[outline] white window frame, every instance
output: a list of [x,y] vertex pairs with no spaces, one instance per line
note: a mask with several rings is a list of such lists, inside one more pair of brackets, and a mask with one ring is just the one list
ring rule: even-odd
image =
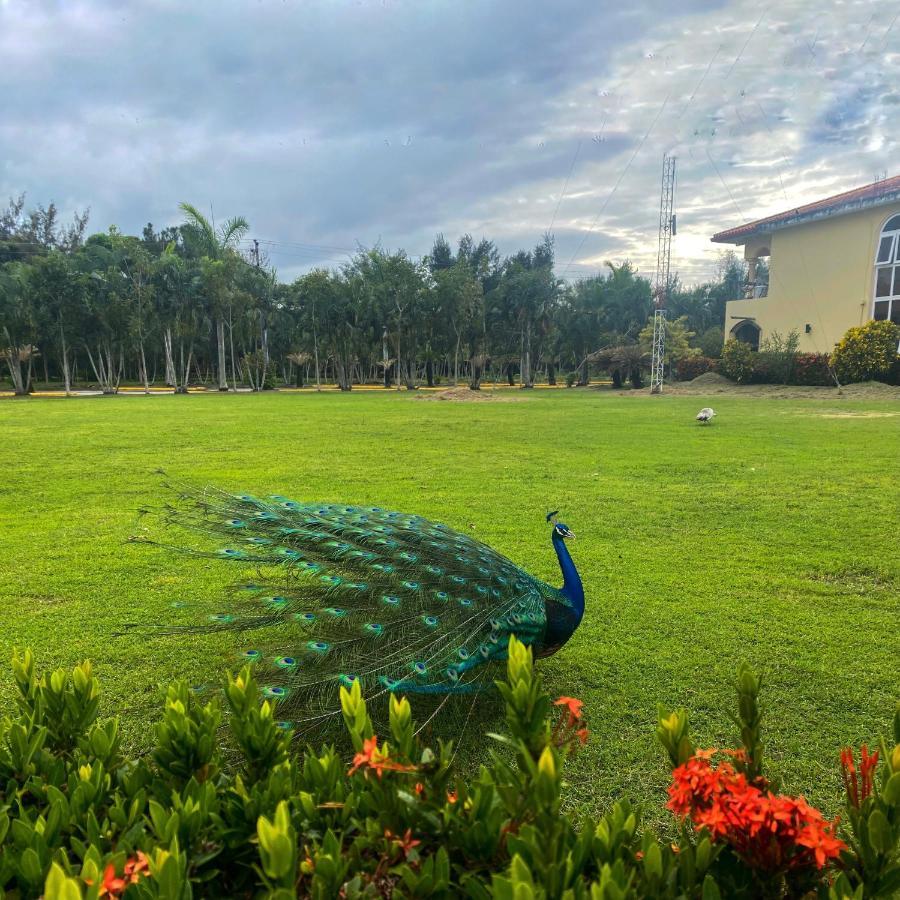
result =
[[[879,231],[875,252],[874,277],[872,296],[871,317],[875,319],[876,304],[887,303],[887,311],[886,320],[900,322],[900,213],[895,213],[887,218]],[[879,277],[880,272],[885,270],[890,271],[892,279],[891,289],[888,294],[881,296],[877,295]],[[892,242],[890,248],[887,260],[879,263],[880,249],[885,238],[890,238]],[[898,219],[896,228],[887,229],[888,224]]]

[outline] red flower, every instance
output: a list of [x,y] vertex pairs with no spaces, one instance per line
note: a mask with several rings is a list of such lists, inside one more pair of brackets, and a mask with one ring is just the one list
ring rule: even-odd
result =
[[[749,866],[772,873],[791,869],[815,867],[820,869],[837,857],[845,845],[833,835],[837,823],[826,822],[819,811],[809,806],[804,799],[771,793],[762,779],[750,783],[726,761],[714,768],[709,761],[716,751],[700,751],[684,764],[675,769],[669,791],[669,808],[683,818],[689,817],[697,828],[706,828],[714,839],[727,843]],[[870,772],[872,766],[866,757]]]
[[879,755],[878,749],[870,755],[867,745],[863,744],[860,749],[860,758],[859,779],[857,775],[853,750],[845,747],[841,752],[840,758],[842,771],[842,778],[849,803],[858,810],[867,797],[871,794],[873,785],[873,773],[877,766]]
[[448,803],[453,804],[457,803],[458,796],[456,791],[447,791],[447,799]]

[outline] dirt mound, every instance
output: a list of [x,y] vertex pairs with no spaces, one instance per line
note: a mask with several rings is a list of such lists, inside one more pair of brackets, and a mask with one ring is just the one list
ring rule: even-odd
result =
[[526,399],[520,396],[512,396],[507,392],[499,392],[492,390],[485,390],[473,391],[466,387],[452,387],[438,392],[418,395],[418,399],[425,400],[439,400],[457,402],[480,402],[491,401],[514,402]]
[[900,387],[889,385],[881,382],[873,381],[869,381],[853,384],[843,385],[841,389],[843,394],[850,397],[860,396],[863,397],[871,397],[874,395],[883,395],[887,398],[900,394]]
[[713,387],[716,386],[730,387],[735,385],[732,381],[718,373],[710,371],[702,374],[688,382],[692,385]]

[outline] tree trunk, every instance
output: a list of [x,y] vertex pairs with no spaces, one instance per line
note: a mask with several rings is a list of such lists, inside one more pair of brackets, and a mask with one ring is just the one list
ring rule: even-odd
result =
[[320,379],[320,370],[318,349],[317,342],[317,334],[314,328],[314,345],[315,367],[316,388],[318,392],[321,390]]
[[428,387],[434,387],[434,379],[433,362],[431,356],[429,355],[426,360],[425,367],[426,382]]
[[[238,386],[238,378],[236,368],[236,362],[234,350],[233,328],[232,317],[232,309],[229,305],[229,318],[228,322],[229,334],[229,340],[231,355],[232,376],[233,384],[233,389],[236,393]],[[244,355],[246,356],[246,350]]]
[[221,316],[216,320],[218,364],[218,390],[227,392],[228,388],[226,366],[225,339],[225,324]]
[[167,386],[174,387],[177,392],[178,385],[178,381],[173,358],[173,347],[171,327],[169,325],[165,330],[163,337],[165,360],[165,382]]
[[515,383],[514,378],[514,371],[515,367],[513,363],[508,363],[506,367],[506,374],[509,387],[510,386],[514,386]]
[[523,365],[522,378],[521,376],[522,387],[528,389],[533,388],[533,379],[531,363],[531,337],[532,325],[529,318],[524,334],[524,344]]
[[65,391],[67,398],[71,393],[71,377],[69,364],[68,351],[61,321],[60,324],[60,338],[62,353],[62,363]]
[[555,364],[551,359],[547,364],[547,371],[548,385],[555,386],[557,382],[556,383],[556,379]]

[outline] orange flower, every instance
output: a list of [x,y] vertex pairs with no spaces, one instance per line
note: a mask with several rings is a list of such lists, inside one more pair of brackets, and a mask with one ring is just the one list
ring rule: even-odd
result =
[[458,796],[456,791],[449,791],[448,789],[447,795],[447,799],[448,803],[453,804],[457,803]]
[[417,770],[415,766],[402,764],[391,760],[388,753],[383,750],[379,750],[377,735],[370,738],[365,739],[363,749],[354,756],[353,763],[347,774],[352,775],[361,768],[374,771],[380,779],[384,771],[412,772]]
[[554,706],[565,707],[568,712],[568,718],[567,727],[572,727],[582,719],[582,713],[583,701],[574,697],[563,696],[554,701]]
[[137,883],[143,875],[149,874],[149,861],[146,855],[142,851],[138,851],[136,856],[126,861],[124,869],[124,874],[131,884]]
[[99,897],[118,897],[123,893],[127,885],[125,880],[116,876],[115,867],[111,863],[105,868],[103,879],[99,893]]
[[586,744],[589,736],[589,732],[587,728],[584,727],[576,731],[576,735],[582,745]]
[[853,750],[849,748],[842,749],[840,757],[842,772],[842,778],[849,803],[858,810],[867,797],[871,794],[873,785],[873,773],[877,766],[879,755],[878,749],[870,755],[867,745],[863,744],[860,749],[860,757],[859,778],[857,774]]
[[384,833],[385,838],[397,846],[403,853],[405,858],[408,858],[409,854],[415,847],[420,845],[422,841],[412,839],[411,833],[411,829],[407,828],[406,832],[402,837],[395,835],[387,828]]

